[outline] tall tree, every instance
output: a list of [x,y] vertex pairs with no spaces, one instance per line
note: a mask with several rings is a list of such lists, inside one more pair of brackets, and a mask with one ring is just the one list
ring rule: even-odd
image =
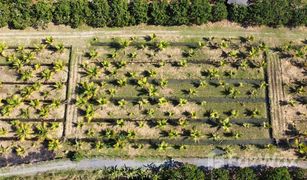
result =
[[9,22],[10,27],[14,28],[15,29],[24,29],[27,27],[31,26],[31,17],[30,12],[32,3],[31,0],[11,0],[10,2],[11,16]]
[[220,0],[213,6],[212,13],[212,20],[216,22],[216,21],[220,21],[227,18],[228,15],[227,6],[225,5],[225,1],[221,0]]
[[10,16],[9,5],[5,2],[0,2],[0,27],[3,27],[8,25],[8,23]]
[[244,23],[246,20],[248,13],[248,9],[246,5],[240,5],[235,3],[230,5],[229,4],[228,11],[228,19],[231,21],[239,23]]
[[190,3],[190,1],[188,0],[177,0],[172,2],[169,7],[169,17],[170,15],[169,23],[167,24],[172,25],[179,25],[188,24],[189,21],[188,14]]
[[70,3],[68,0],[58,0],[55,4],[55,9],[53,15],[53,22],[56,24],[66,24],[66,25],[70,23],[70,16],[71,12]]
[[168,7],[168,2],[165,0],[153,0],[153,2],[151,3],[149,8],[150,20],[149,19],[150,24],[159,25],[166,25],[168,21],[169,17],[167,13]]
[[110,25],[116,27],[121,27],[129,25],[129,21],[130,17],[128,10],[128,2],[124,0],[109,0],[110,12]]
[[31,9],[32,22],[34,26],[39,26],[44,27],[49,23],[52,21],[52,3],[43,1],[39,1],[33,5]]
[[86,17],[88,16],[89,12],[88,5],[88,1],[86,0],[70,0],[70,26],[74,28],[76,28],[86,21]]
[[211,15],[211,6],[208,0],[191,0],[191,4],[189,14],[190,19],[190,23],[194,24],[198,24],[199,25],[205,23],[207,23],[209,19],[210,21]]
[[148,19],[148,14],[147,16],[148,8],[148,4],[146,0],[133,0],[130,4],[129,10],[131,17],[131,24],[134,25],[140,24],[143,23],[147,23]]
[[110,11],[110,8],[107,0],[92,0],[94,1],[89,2],[90,15],[88,17],[88,21],[87,19],[88,24],[94,27],[103,27],[107,26],[110,19],[109,15]]

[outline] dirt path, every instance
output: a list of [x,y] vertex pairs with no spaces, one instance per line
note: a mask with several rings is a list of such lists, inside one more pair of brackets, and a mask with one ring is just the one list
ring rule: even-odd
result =
[[281,139],[284,135],[285,130],[286,132],[286,121],[282,111],[281,102],[285,97],[282,85],[282,72],[280,59],[274,54],[269,53],[271,54],[268,54],[268,70],[269,86],[270,108],[272,130],[273,132],[273,138],[277,139]]
[[[137,160],[113,159],[95,158],[93,159],[86,159],[79,162],[73,162],[69,160],[59,160],[44,162],[28,165],[15,166],[7,168],[0,169],[0,177],[27,175],[30,175],[49,171],[66,170],[73,169],[78,170],[97,169],[105,167],[114,167],[112,166],[121,167],[134,167],[132,168],[144,167],[150,164],[158,165],[162,164],[165,160],[143,160],[145,161]],[[245,159],[233,159],[211,158],[198,159],[196,158],[189,158],[187,159],[173,159],[178,161],[185,162],[201,166],[213,168],[217,168],[225,166],[247,167],[248,166],[263,166],[280,167],[284,166],[289,167],[296,167],[307,168],[307,162],[301,161],[286,161],[266,159],[261,160]]]

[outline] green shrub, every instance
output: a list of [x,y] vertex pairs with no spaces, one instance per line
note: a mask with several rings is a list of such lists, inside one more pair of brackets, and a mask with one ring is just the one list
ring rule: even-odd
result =
[[213,169],[210,173],[210,180],[228,180],[230,179],[229,172],[227,169],[218,168],[220,169]]
[[195,180],[204,179],[205,177],[204,172],[196,166],[194,165],[188,164],[186,164],[178,168],[172,168],[163,170],[160,172],[159,173],[160,179],[175,180]]
[[256,180],[258,179],[254,171],[252,171],[254,170],[248,167],[244,168],[239,168],[235,173],[235,179],[238,180]]
[[130,5],[129,11],[131,15],[131,24],[134,25],[140,24],[143,23],[147,23],[148,19],[148,14],[147,16],[148,9],[148,5],[147,1],[143,0],[135,0],[131,2]]
[[150,4],[149,9],[149,14],[150,18],[149,22],[150,24],[159,25],[166,25],[168,21],[169,18],[167,13],[168,7],[168,2],[165,0],[155,0]]
[[31,22],[31,16],[30,12],[32,3],[31,0],[13,0],[15,1],[11,1],[10,6],[11,12],[10,10],[11,14],[9,21],[9,24],[11,28],[16,29],[26,29],[24,28],[29,27],[32,25]]
[[128,26],[129,24],[130,17],[128,10],[128,1],[118,0],[109,0],[110,12],[110,25],[115,27],[119,27]]
[[190,23],[194,24],[198,24],[198,25],[206,23],[210,20],[211,16],[211,6],[208,0],[192,0],[191,3],[189,18],[190,18]]
[[90,26],[97,27],[103,27],[107,26],[110,20],[110,15],[109,17],[110,9],[110,8],[107,0],[94,0],[90,2],[89,3],[89,7],[90,13],[88,17],[87,22]]
[[221,0],[219,1],[213,6],[212,11],[212,21],[217,22],[215,21],[220,21],[226,19],[228,15],[227,6],[226,6],[224,1]]
[[291,180],[291,177],[287,168],[285,167],[280,167],[278,168],[274,168],[267,171],[266,171],[265,175],[265,179],[268,180]]

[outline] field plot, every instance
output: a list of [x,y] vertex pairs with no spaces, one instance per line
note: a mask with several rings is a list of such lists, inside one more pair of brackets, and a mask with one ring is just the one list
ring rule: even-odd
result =
[[306,77],[307,67],[306,55],[304,53],[306,50],[306,46],[302,43],[296,43],[290,42],[285,44],[281,50],[278,54],[278,56],[281,62],[281,66],[283,75],[282,77],[283,85],[283,89],[285,96],[283,100],[283,104],[284,116],[287,117],[287,128],[290,132],[293,131],[290,135],[297,136],[301,134],[306,134],[306,123],[307,117],[306,113],[307,109],[306,105],[307,99],[307,81]]
[[[2,161],[1,166],[12,163],[74,156],[79,153],[88,157],[96,156],[161,158],[170,157],[208,157],[217,155],[254,157],[262,153],[272,154],[281,151],[273,145],[276,133],[284,134],[285,130],[279,127],[286,126],[286,119],[279,114],[291,109],[283,106],[278,102],[286,97],[281,95],[286,76],[282,78],[275,70],[280,69],[282,75],[284,66],[280,52],[251,36],[236,38],[184,38],[171,41],[163,40],[153,34],[145,37],[92,39],[89,45],[84,44],[77,46],[67,47],[48,37],[41,43],[25,47],[21,46],[7,47],[3,42],[0,47],[0,83],[1,112],[0,121],[0,150]],[[303,86],[293,99],[303,97],[307,86]],[[298,103],[300,109],[306,107]],[[298,77],[304,78],[303,74]]]
[[[11,146],[12,150],[19,156],[24,156],[27,151],[34,151],[38,148],[31,143],[37,141],[38,144],[46,139],[59,139],[62,137],[65,118],[65,105],[68,75],[68,66],[70,55],[70,48],[67,48],[60,44],[52,46],[47,42],[41,44],[37,44],[32,47],[25,47],[21,45],[17,47],[8,47],[2,42],[1,47],[0,68],[1,74],[0,78],[1,86],[0,84],[1,113],[0,120],[1,142],[1,152],[4,153],[11,150],[7,148]],[[11,144],[11,141],[19,142],[16,144]],[[52,41],[51,37],[49,40]]]
[[79,110],[74,133],[80,139],[84,139],[115,148],[122,148],[129,146],[136,148],[154,149],[165,150],[166,148],[185,149],[189,146],[197,146],[215,144],[260,144],[264,145],[270,143],[269,120],[267,116],[264,49],[257,47],[252,40],[224,39],[213,40],[207,39],[198,41],[192,40],[185,42],[167,42],[150,37],[143,39],[115,39],[105,42],[97,42],[81,59],[79,66],[79,81],[77,89],[78,96],[76,102]]

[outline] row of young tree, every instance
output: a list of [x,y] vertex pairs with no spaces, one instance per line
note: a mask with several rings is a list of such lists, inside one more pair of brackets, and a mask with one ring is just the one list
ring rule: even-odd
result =
[[261,25],[278,26],[282,25],[291,26],[307,25],[307,5],[305,5],[299,0],[254,0],[250,2],[248,6],[235,4],[227,4],[227,0],[215,0],[213,3],[209,0],[155,0],[151,1],[145,0],[134,0],[130,1],[126,0],[59,0],[56,1],[44,0],[35,1],[35,3],[31,0],[2,0],[0,3],[0,28],[7,25],[11,28],[16,29],[23,29],[27,27],[44,27],[51,22],[58,24],[70,25],[71,27],[76,28],[83,24],[87,24],[93,27],[103,27],[107,26],[116,27],[120,27],[140,24],[145,23],[155,25],[188,25],[195,24],[200,25],[210,21],[214,22],[226,19],[246,25]]

